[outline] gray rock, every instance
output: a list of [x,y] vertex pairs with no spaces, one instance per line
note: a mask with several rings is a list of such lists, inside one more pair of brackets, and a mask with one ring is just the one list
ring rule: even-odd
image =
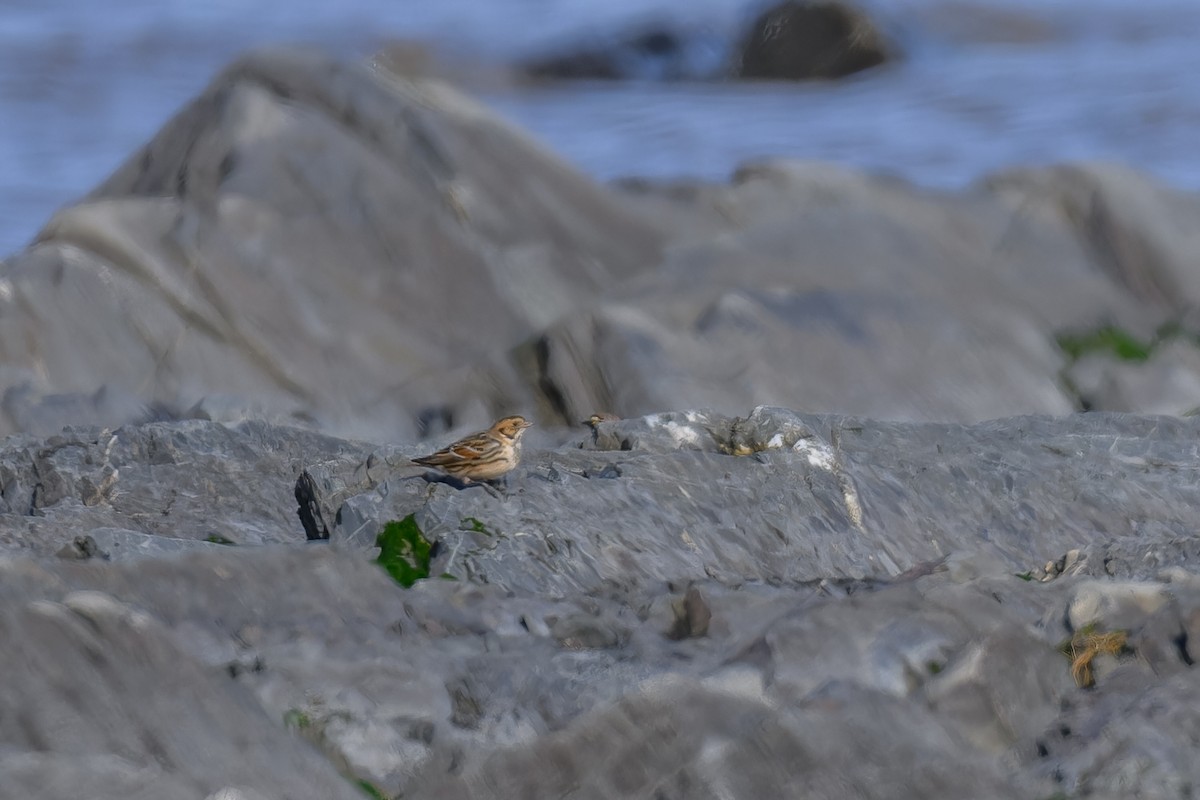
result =
[[1153,349],[1149,359],[1143,362],[1118,359],[1111,354],[1094,353],[1084,356],[1070,365],[1065,374],[1087,409],[1106,411],[1136,411],[1154,414],[1181,414],[1200,405],[1200,349],[1188,342],[1176,339]]
[[0,613],[0,631],[5,642],[21,644],[0,649],[0,665],[7,676],[21,676],[0,686],[0,715],[15,723],[5,728],[4,745],[10,753],[0,760],[0,771],[6,791],[25,789],[29,798],[77,797],[83,785],[91,797],[196,797],[235,783],[259,791],[267,798],[308,796],[312,791],[332,798],[354,798],[355,792],[331,766],[303,743],[282,737],[241,688],[179,653],[164,628],[151,617],[99,592],[68,593],[61,604],[40,600]]
[[[655,263],[661,236],[616,203],[611,195],[445,84],[332,61],[313,52],[262,51],[233,63],[149,143],[79,204],[57,213],[28,250],[0,264],[0,313],[6,374],[37,374],[37,385],[0,382],[0,433],[48,428],[66,421],[116,425],[142,419],[142,406],[162,407],[235,421],[247,413],[349,433],[419,433],[422,418],[443,415],[463,424],[483,424],[518,393],[508,367],[492,358],[591,297],[599,290]],[[489,308],[472,326],[444,325],[467,306]],[[445,364],[484,364],[455,372]],[[109,401],[93,394],[105,385]]]
[[[482,489],[430,484],[402,464],[394,474],[365,477],[361,461],[337,460],[308,469],[336,475],[321,480],[337,488],[321,506],[334,510],[322,519],[334,542],[370,547],[384,522],[413,514],[427,535],[442,542],[435,571],[518,589],[563,595],[610,586],[637,588],[706,577],[731,584],[748,580],[803,581],[892,577],[915,565],[957,551],[983,551],[1012,573],[1024,573],[1073,548],[1127,549],[1130,575],[1145,580],[1167,565],[1189,563],[1191,550],[1175,547],[1189,529],[1195,493],[1180,469],[1196,457],[1195,421],[1103,415],[1076,416],[1059,421],[1029,417],[965,427],[869,422],[855,419],[798,415],[779,409],[757,409],[749,418],[756,431],[748,441],[778,439],[773,446],[739,457],[721,453],[743,422],[700,412],[606,424],[595,447],[621,448],[528,453],[507,500],[499,500]],[[528,520],[552,517],[558,525],[540,533]],[[611,464],[619,477],[595,478]],[[667,539],[646,538],[645,531],[665,531]],[[1176,501],[1164,504],[1161,493],[1169,491]]]
[[[1196,421],[1097,414],[1058,419],[1028,417],[969,426],[875,422],[759,408],[741,419],[693,411],[601,423],[596,437],[532,439],[507,497],[434,483],[405,463],[418,447],[346,442],[299,429],[189,421],[75,432],[49,440],[15,436],[0,446],[0,465],[25,497],[40,475],[57,488],[0,515],[0,634],[22,647],[0,649],[0,720],[21,720],[0,728],[0,785],[51,799],[84,781],[94,797],[199,797],[233,791],[265,797],[354,794],[353,780],[405,797],[558,796],[570,785],[600,796],[761,797],[800,791],[815,797],[1045,797],[1059,791],[1169,796],[1191,772],[1187,646],[1197,627],[1194,576],[1200,556],[1184,543],[1198,499],[1188,465],[1196,459]],[[1067,608],[1086,591],[1135,587],[1170,599],[1130,630],[1132,650],[1086,692],[1074,688],[1060,645],[1069,635]],[[432,572],[456,576],[400,588],[372,561],[378,523],[411,512],[437,546]],[[308,512],[330,540],[307,542],[292,487],[297,475],[309,476]],[[1044,582],[1017,577],[1071,549],[1081,569]],[[108,467],[120,475],[111,493],[87,506],[85,479]],[[93,537],[92,558],[51,558],[83,532]],[[227,531],[237,547],[203,541],[213,531]],[[96,552],[140,550],[134,559]]]
[[1127,629],[1139,623],[1168,603],[1169,596],[1163,586],[1131,581],[1121,582],[1092,580],[1077,584],[1072,594],[1067,610],[1067,620],[1072,630],[1081,630],[1090,625],[1099,626],[1106,630]]
[[751,25],[740,47],[735,76],[744,79],[782,79],[789,80],[838,78],[879,65],[896,57],[895,48],[885,38],[866,13],[844,0],[788,0],[763,11]]
[[1096,265],[1129,293],[1145,302],[1183,314],[1200,300],[1200,275],[1194,268],[1194,254],[1200,238],[1195,222],[1200,213],[1200,197],[1161,185],[1127,167],[1113,164],[1068,165],[1044,170],[1017,169],[993,176],[984,183],[1027,214],[1040,216],[1072,233],[1093,255]]
[[1192,666],[1193,661],[1189,648],[1189,635],[1185,626],[1186,617],[1200,609],[1194,592],[1186,604],[1175,597],[1145,619],[1129,633],[1128,644],[1156,675],[1167,676],[1185,671]]
[[1112,681],[1090,693],[1078,693],[1041,742],[1040,770],[1051,776],[1068,796],[1110,793],[1114,796],[1129,796],[1132,792],[1147,797],[1166,798],[1185,797],[1200,778],[1192,744],[1196,733],[1196,708],[1184,698],[1196,697],[1200,672],[1191,670],[1148,684],[1135,673],[1126,673],[1124,682]]
[[524,61],[516,67],[522,75],[539,80],[555,80],[702,79],[715,77],[704,72],[691,56],[697,48],[695,31],[675,30],[667,24],[658,24],[613,36],[594,36]]
[[[797,707],[784,710],[754,698],[731,695],[689,682],[678,682],[632,694],[612,707],[588,715],[561,732],[545,737],[528,747],[499,752],[482,765],[436,788],[434,795],[449,800],[503,796],[537,799],[559,797],[569,792],[581,797],[749,798],[799,796],[815,798],[1021,797],[995,764],[988,765],[922,711],[849,684],[833,684]],[[912,725],[922,732],[914,737]]]
[[199,420],[108,429],[70,429],[47,439],[11,437],[0,446],[0,546],[41,555],[55,554],[67,545],[66,557],[102,553],[113,558],[212,548],[224,543],[244,545],[295,541],[303,536],[293,496],[295,478],[309,458],[351,449],[361,457],[368,449],[313,433],[249,422],[235,428]]
[[[516,354],[546,413],[571,423],[599,409],[630,417],[667,408],[706,407],[731,415],[760,402],[881,418],[974,421],[1019,413],[1067,413],[1079,402],[1061,380],[1065,363],[1056,334],[1111,323],[1150,335],[1169,315],[1101,270],[1095,250],[1040,206],[1014,202],[1009,192],[980,186],[964,193],[936,193],[826,165],[773,162],[744,167],[729,186],[627,190],[631,202],[681,240],[657,269],[616,288],[588,310],[556,322]],[[1178,231],[1154,229],[1168,247],[1183,237]],[[1172,213],[1186,218],[1191,205],[1183,199]]]

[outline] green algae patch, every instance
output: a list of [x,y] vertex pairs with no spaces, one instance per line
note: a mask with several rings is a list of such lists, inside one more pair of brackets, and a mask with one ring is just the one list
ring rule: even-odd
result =
[[406,588],[410,587],[417,581],[429,577],[432,545],[425,537],[416,522],[414,513],[401,520],[394,520],[387,523],[377,537],[375,545],[381,550],[375,563],[383,567],[395,581]]
[[1143,342],[1131,334],[1115,326],[1104,326],[1088,332],[1060,334],[1057,338],[1058,345],[1071,361],[1076,361],[1087,354],[1095,352],[1108,353],[1123,361],[1143,362],[1149,359],[1156,346],[1161,340],[1160,336],[1148,342]]
[[378,800],[391,800],[390,796],[385,793],[368,780],[358,779],[354,781],[358,789],[366,796]]

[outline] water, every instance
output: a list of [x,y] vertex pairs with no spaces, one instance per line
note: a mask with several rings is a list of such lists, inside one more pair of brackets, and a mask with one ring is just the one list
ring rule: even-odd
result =
[[[1004,166],[1100,159],[1130,163],[1182,188],[1200,188],[1200,158],[1195,144],[1200,117],[1200,4],[1188,0],[1029,0],[1025,5],[997,0],[983,9],[1029,16],[1047,33],[996,42],[989,23],[975,24],[975,34],[952,31],[954,19],[979,20],[968,0],[892,0],[878,3],[883,24],[902,41],[910,57],[897,66],[841,82],[820,85],[664,84],[650,82],[489,91],[482,99],[585,171],[601,179],[628,176],[724,178],[743,160],[772,156],[830,160],[903,176],[926,185],[957,186]],[[0,8],[0,255],[22,248],[56,209],[82,195],[109,174],[237,54],[254,45],[294,41],[317,43],[344,57],[363,57],[391,38],[421,38],[476,59],[502,62],[593,31],[619,31],[634,21],[665,19],[728,39],[754,9],[742,0],[666,0],[596,3],[591,0],[446,0],[421,4],[360,0],[331,4],[306,0],[196,3],[183,0],[7,0]]]

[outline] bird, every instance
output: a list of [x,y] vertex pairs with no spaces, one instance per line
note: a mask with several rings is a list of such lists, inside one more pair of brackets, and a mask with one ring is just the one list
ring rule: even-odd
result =
[[601,423],[620,421],[620,417],[614,414],[607,412],[598,412],[592,414],[585,420],[580,423],[595,430]]
[[521,456],[521,439],[526,429],[534,425],[518,414],[500,419],[487,430],[471,434],[429,455],[412,459],[413,463],[423,466],[433,467],[467,484],[474,483],[488,484],[502,478],[518,466]]
[[[606,412],[597,412],[590,415],[587,419],[583,421],[579,424],[589,427],[591,431],[591,441],[593,445],[597,444],[599,435],[599,428],[602,423],[620,421],[621,418],[614,414]],[[586,442],[579,444],[581,448],[585,446]]]

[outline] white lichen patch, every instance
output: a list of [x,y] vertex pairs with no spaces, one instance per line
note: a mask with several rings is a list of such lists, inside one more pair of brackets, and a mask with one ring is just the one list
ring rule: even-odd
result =
[[782,433],[777,433],[766,443],[766,449],[780,449],[784,447],[784,438]]
[[804,455],[811,466],[833,473],[837,472],[836,465],[837,458],[831,446],[815,439],[802,439],[792,446],[793,452]]
[[676,445],[699,445],[701,440],[698,431],[694,428],[682,425],[673,421],[667,421],[662,425]]
[[687,530],[681,532],[681,540],[691,549],[696,552],[699,552],[699,549]]
[[865,532],[863,525],[863,511],[861,502],[852,480],[842,470],[836,453],[830,445],[812,438],[798,440],[793,447],[793,452],[804,455],[810,466],[828,472],[836,477],[842,492],[844,505],[854,527],[861,532]]
[[861,504],[857,492],[850,479],[840,472],[838,475],[843,495],[844,502],[851,520],[857,530],[865,533],[863,526],[863,513]]

